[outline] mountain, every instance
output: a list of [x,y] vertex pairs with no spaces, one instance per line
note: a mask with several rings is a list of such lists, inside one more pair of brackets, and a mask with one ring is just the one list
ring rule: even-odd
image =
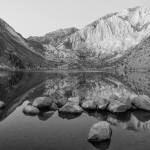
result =
[[[150,9],[149,9],[142,7],[138,7],[134,8],[131,8],[123,10],[125,11],[109,14],[101,18],[79,30],[66,39],[63,43],[58,46],[57,45],[57,49],[62,50],[67,50],[65,49],[72,51],[80,57],[84,58],[84,60],[87,60],[100,65],[100,66],[104,66],[110,61],[115,60],[122,57],[132,49],[136,48],[138,47],[134,47],[137,45],[142,41],[150,36]],[[147,58],[146,54],[142,54],[144,59],[145,56]],[[134,58],[135,62],[132,63],[132,64],[137,62]],[[143,51],[142,49],[141,52]]]
[[108,63],[109,65],[107,66],[113,66],[117,69],[116,70],[119,74],[123,74],[123,75],[128,72],[133,70],[134,71],[146,71],[146,72],[150,70],[150,35],[148,38],[144,38],[139,44],[132,48],[127,50],[126,54],[121,57],[118,59],[113,60]]
[[49,62],[45,59],[45,58],[34,50],[29,47],[28,43],[25,38],[24,38],[18,33],[10,26],[4,21],[1,18],[0,20],[0,68],[17,69],[34,69],[43,68],[47,68],[53,64]]
[[102,17],[90,24],[81,29],[71,28],[63,29],[59,29],[55,31],[40,37],[32,36],[26,39],[24,38],[5,22],[1,18],[0,23],[0,64],[1,68],[3,67],[28,69],[29,68],[35,69],[39,68],[52,69],[63,69],[67,70],[72,69],[91,70],[98,70],[102,68],[117,68],[120,72],[131,69],[150,70],[150,43],[150,9],[143,7],[127,8],[121,12],[112,13]]
[[57,46],[63,42],[67,37],[73,34],[77,31],[78,31],[78,29],[73,27],[71,28],[63,29],[59,29],[55,31],[48,33],[46,35],[39,37],[35,36],[31,36],[26,40],[28,41],[30,46],[33,47],[33,48],[44,56],[47,58],[45,59],[51,59],[50,54],[53,53],[53,52]]

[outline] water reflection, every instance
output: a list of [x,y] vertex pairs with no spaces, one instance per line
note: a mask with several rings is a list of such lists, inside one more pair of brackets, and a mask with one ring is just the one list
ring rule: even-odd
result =
[[110,146],[110,142],[112,142],[110,140],[106,140],[106,141],[98,143],[91,143],[96,149],[101,150],[108,150]]
[[[80,101],[84,100],[86,96],[92,98],[102,97],[107,98],[113,94],[124,97],[129,97],[131,98],[138,94],[146,94],[150,97],[150,78],[149,74],[141,73],[135,73],[119,76],[115,74],[97,73],[86,73],[82,72],[78,73],[47,73],[33,72],[29,73],[25,72],[0,72],[0,97],[2,102],[3,100],[6,104],[6,107],[2,110],[0,110],[0,119],[1,123],[5,120],[7,120],[7,117],[13,115],[20,107],[19,113],[21,113],[22,107],[23,105],[27,105],[27,103],[32,103],[35,98],[42,96],[50,96],[58,100],[59,100],[63,97],[68,98],[75,97],[79,97]],[[62,114],[55,110],[47,109],[42,111],[39,115],[33,118],[42,122],[55,121],[54,119],[57,115],[61,120],[60,122],[68,127],[65,123],[62,123],[62,120],[66,120],[74,123],[77,127],[77,119],[78,121],[78,126],[83,129],[82,124],[87,127],[80,134],[86,130],[86,135],[89,128],[93,122],[102,121],[106,121],[110,122],[112,126],[117,127],[124,130],[136,132],[141,132],[145,131],[150,130],[150,112],[144,112],[139,110],[135,111],[131,111],[121,114],[114,114],[104,111],[86,111],[81,115],[66,114]],[[109,149],[111,141],[107,141],[100,144],[93,144],[93,148],[100,149],[102,150]],[[54,130],[58,130],[58,128],[54,127],[53,126]],[[81,123],[84,119],[85,123]],[[54,126],[61,127],[55,124]],[[88,145],[90,150],[92,148]],[[28,119],[31,117],[29,115]],[[70,128],[73,130],[73,127]]]

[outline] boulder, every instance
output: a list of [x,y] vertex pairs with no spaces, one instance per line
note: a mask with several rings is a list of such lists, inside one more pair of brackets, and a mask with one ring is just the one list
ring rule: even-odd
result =
[[96,103],[93,101],[87,100],[89,101],[84,101],[81,106],[82,106],[82,108],[89,110],[93,110],[97,109]]
[[66,97],[62,96],[60,98],[56,99],[54,99],[54,103],[55,103],[60,107],[64,106],[68,101],[68,99]]
[[35,107],[39,108],[40,109],[46,108],[50,106],[53,102],[53,100],[51,98],[47,97],[39,97],[35,99],[32,105]]
[[54,111],[59,109],[59,108],[55,103],[51,103],[53,104],[49,107],[50,110],[54,110]]
[[108,98],[111,100],[118,100],[119,98],[117,95],[113,94]]
[[132,105],[131,103],[131,99],[128,97],[124,98],[122,97],[116,100],[119,101],[122,103],[126,105],[127,109],[131,109]]
[[40,113],[39,109],[33,106],[28,105],[23,108],[23,113],[27,115],[34,115],[32,116],[39,114]]
[[112,130],[109,123],[104,121],[101,121],[97,123],[92,126],[89,132],[88,136],[88,140],[91,142],[99,142],[103,141],[108,140],[111,138]]
[[100,100],[96,102],[97,108],[101,110],[105,110],[107,107],[109,103],[110,102],[106,99],[104,98],[100,98],[102,99],[98,99]]
[[61,108],[59,110],[60,113],[68,113],[77,114],[81,114],[83,111],[83,109],[77,104],[73,102],[69,102],[67,103]]
[[139,108],[140,109],[141,109],[145,110],[150,111],[150,98],[148,96],[144,95],[139,95],[141,96],[138,96],[132,99],[132,104]]
[[118,96],[114,94],[109,97],[109,101],[111,101],[115,100],[119,101],[127,106],[127,109],[131,109],[131,105],[132,106],[130,97],[127,95],[121,96],[123,97],[118,97]]
[[0,101],[0,109],[3,109],[5,107],[5,103],[2,101]]
[[123,103],[117,100],[112,100],[108,106],[107,109],[111,112],[117,113],[122,112],[128,111],[127,110],[127,106]]

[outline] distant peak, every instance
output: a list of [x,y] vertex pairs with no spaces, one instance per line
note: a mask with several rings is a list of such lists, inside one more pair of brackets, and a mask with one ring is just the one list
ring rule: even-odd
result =
[[133,8],[128,8],[127,10],[131,12],[136,11],[138,9],[143,9],[145,8],[141,6],[137,6]]

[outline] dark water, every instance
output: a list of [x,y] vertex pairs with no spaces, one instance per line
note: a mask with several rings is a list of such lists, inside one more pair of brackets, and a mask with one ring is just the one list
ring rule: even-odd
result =
[[[88,94],[99,94],[107,98],[110,94],[116,93],[125,96],[127,95],[131,97],[135,95],[142,94],[150,96],[150,74],[146,73],[131,73],[124,75],[117,76],[119,75],[100,73],[36,73],[38,72],[30,73],[16,72],[12,73],[8,72],[0,72],[0,100],[6,102],[6,107],[2,110],[0,110],[0,150],[97,150],[95,149],[104,150],[108,149],[111,150],[150,150],[150,113],[138,110],[121,114],[113,114],[103,111],[90,111],[86,112],[79,116],[59,114],[56,110],[53,115],[51,112],[44,112],[38,116],[26,116],[22,111],[23,107],[32,102],[36,98],[40,96],[47,96],[61,94],[68,98],[71,97],[77,97],[83,98]],[[104,120],[110,122],[113,130],[111,141],[101,143],[94,145],[87,141],[87,137],[90,127],[101,120]]]

